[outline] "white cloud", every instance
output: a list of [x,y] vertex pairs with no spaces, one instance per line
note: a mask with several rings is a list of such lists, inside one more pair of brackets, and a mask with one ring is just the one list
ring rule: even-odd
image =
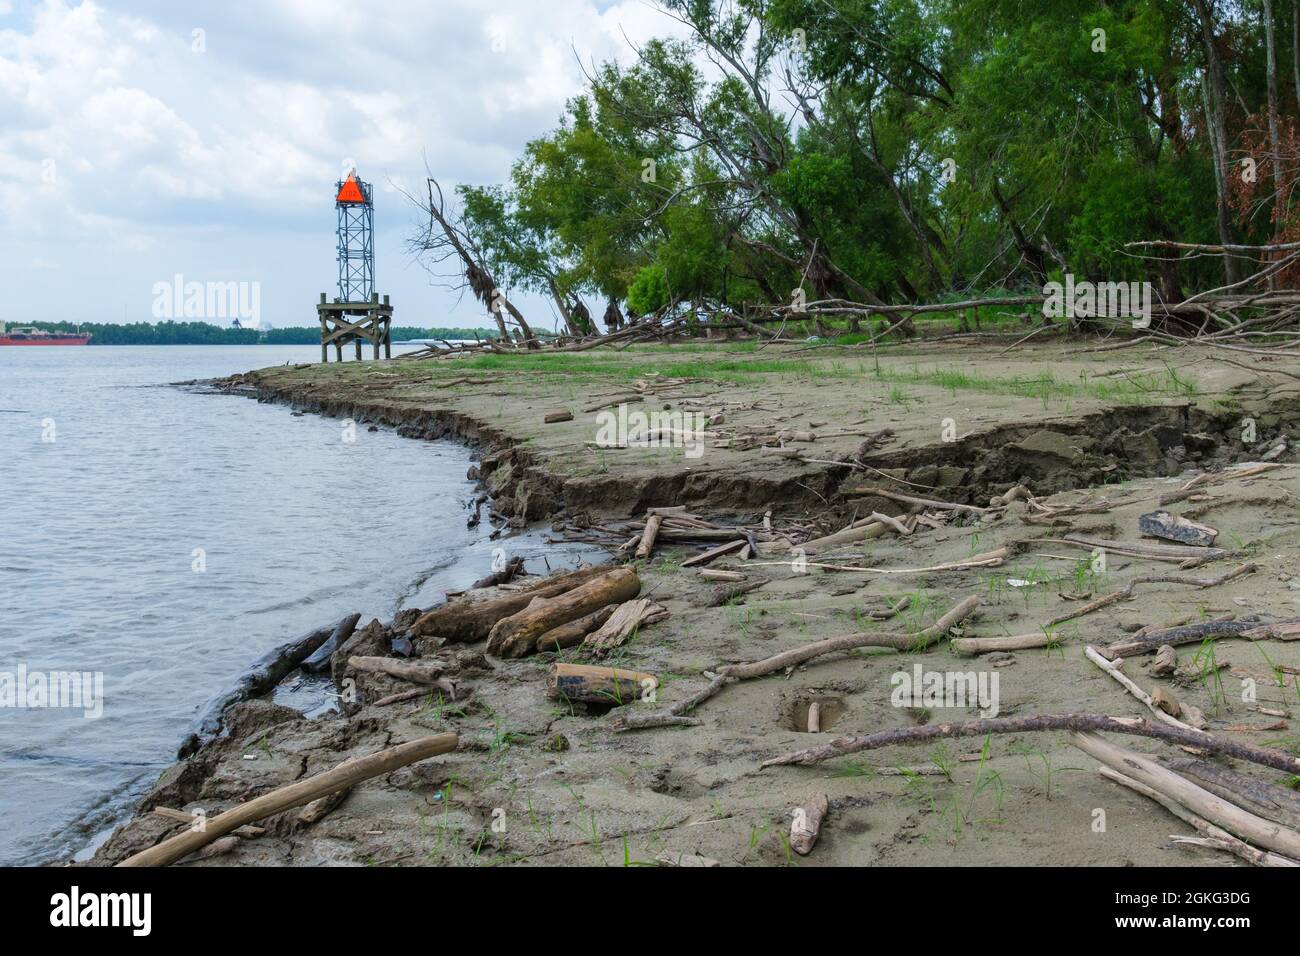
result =
[[[566,100],[582,87],[581,61],[631,57],[628,44],[681,29],[642,0],[598,8],[591,0],[442,0],[436,4],[397,0],[291,0],[190,9],[161,0],[134,2],[127,13],[111,1],[39,0],[0,23],[0,240],[0,255],[18,241],[22,252],[76,270],[76,257],[116,256],[121,270],[150,275],[171,273],[166,257],[182,236],[206,234],[212,262],[273,232],[303,234],[303,243],[278,245],[301,272],[331,269],[329,190],[348,159],[371,181],[422,182],[424,162],[444,181],[500,181],[526,141],[555,125]],[[389,236],[383,272],[415,285],[396,234]],[[409,212],[396,199],[384,211],[391,229]],[[194,30],[203,30],[203,52],[193,51]],[[51,291],[33,283],[33,302]]]

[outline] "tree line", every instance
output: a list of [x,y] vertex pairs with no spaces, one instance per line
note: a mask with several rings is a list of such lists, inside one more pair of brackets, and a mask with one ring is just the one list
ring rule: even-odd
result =
[[[754,303],[783,304],[795,297],[869,304],[941,302],[988,294],[1036,291],[1068,274],[1094,282],[1149,281],[1163,303],[1241,281],[1271,255],[1228,250],[1171,256],[1134,253],[1128,243],[1282,244],[1299,240],[1300,0],[809,0],[658,0],[666,34],[637,48],[630,62],[584,63],[586,82],[552,131],[526,144],[503,184],[459,185],[449,197],[430,179],[427,223],[411,241],[437,274],[474,292],[505,337],[511,321],[530,339],[532,329],[509,296],[517,289],[542,295],[569,334],[590,335],[598,313],[611,331],[640,316],[681,308],[742,312]],[[1300,264],[1292,261],[1269,280],[1294,286]],[[895,329],[911,332],[910,317],[885,314]]]

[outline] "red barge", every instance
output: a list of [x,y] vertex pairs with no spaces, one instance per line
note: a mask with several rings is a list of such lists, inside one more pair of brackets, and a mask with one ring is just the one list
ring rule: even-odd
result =
[[90,333],[51,332],[31,327],[16,327],[6,333],[4,326],[0,323],[0,346],[85,346],[92,337]]

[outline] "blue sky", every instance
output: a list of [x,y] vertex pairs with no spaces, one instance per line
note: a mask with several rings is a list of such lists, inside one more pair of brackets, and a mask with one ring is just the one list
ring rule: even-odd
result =
[[[262,320],[276,326],[315,324],[314,301],[335,285],[333,185],[350,162],[375,186],[378,289],[392,295],[398,325],[489,325],[478,304],[437,288],[404,248],[417,214],[393,185],[422,190],[424,162],[445,184],[501,182],[525,142],[553,127],[583,78],[574,51],[585,60],[629,59],[628,42],[676,32],[674,23],[644,0],[600,4],[585,0],[350,0],[229,0],[222,2],[0,0],[0,258],[6,270],[0,320],[151,321],[154,285],[181,273],[187,282],[259,282]],[[553,326],[553,312],[540,300],[526,300],[534,325]]]

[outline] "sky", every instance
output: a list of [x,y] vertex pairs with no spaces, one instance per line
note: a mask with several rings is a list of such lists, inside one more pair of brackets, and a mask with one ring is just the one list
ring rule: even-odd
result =
[[[657,35],[680,35],[680,26],[645,0],[605,3],[588,0],[228,0],[224,2],[0,0],[0,260],[4,269],[0,321],[136,322],[164,317],[176,283],[238,283],[264,326],[313,326],[319,292],[336,290],[334,185],[351,165],[374,187],[377,291],[391,295],[397,326],[489,326],[479,303],[437,286],[405,246],[420,216],[400,190],[423,191],[425,163],[445,186],[502,182],[527,141],[556,126],[566,101],[582,88],[580,62],[631,59],[632,45]],[[541,299],[521,298],[533,325],[554,327],[554,312]]]

